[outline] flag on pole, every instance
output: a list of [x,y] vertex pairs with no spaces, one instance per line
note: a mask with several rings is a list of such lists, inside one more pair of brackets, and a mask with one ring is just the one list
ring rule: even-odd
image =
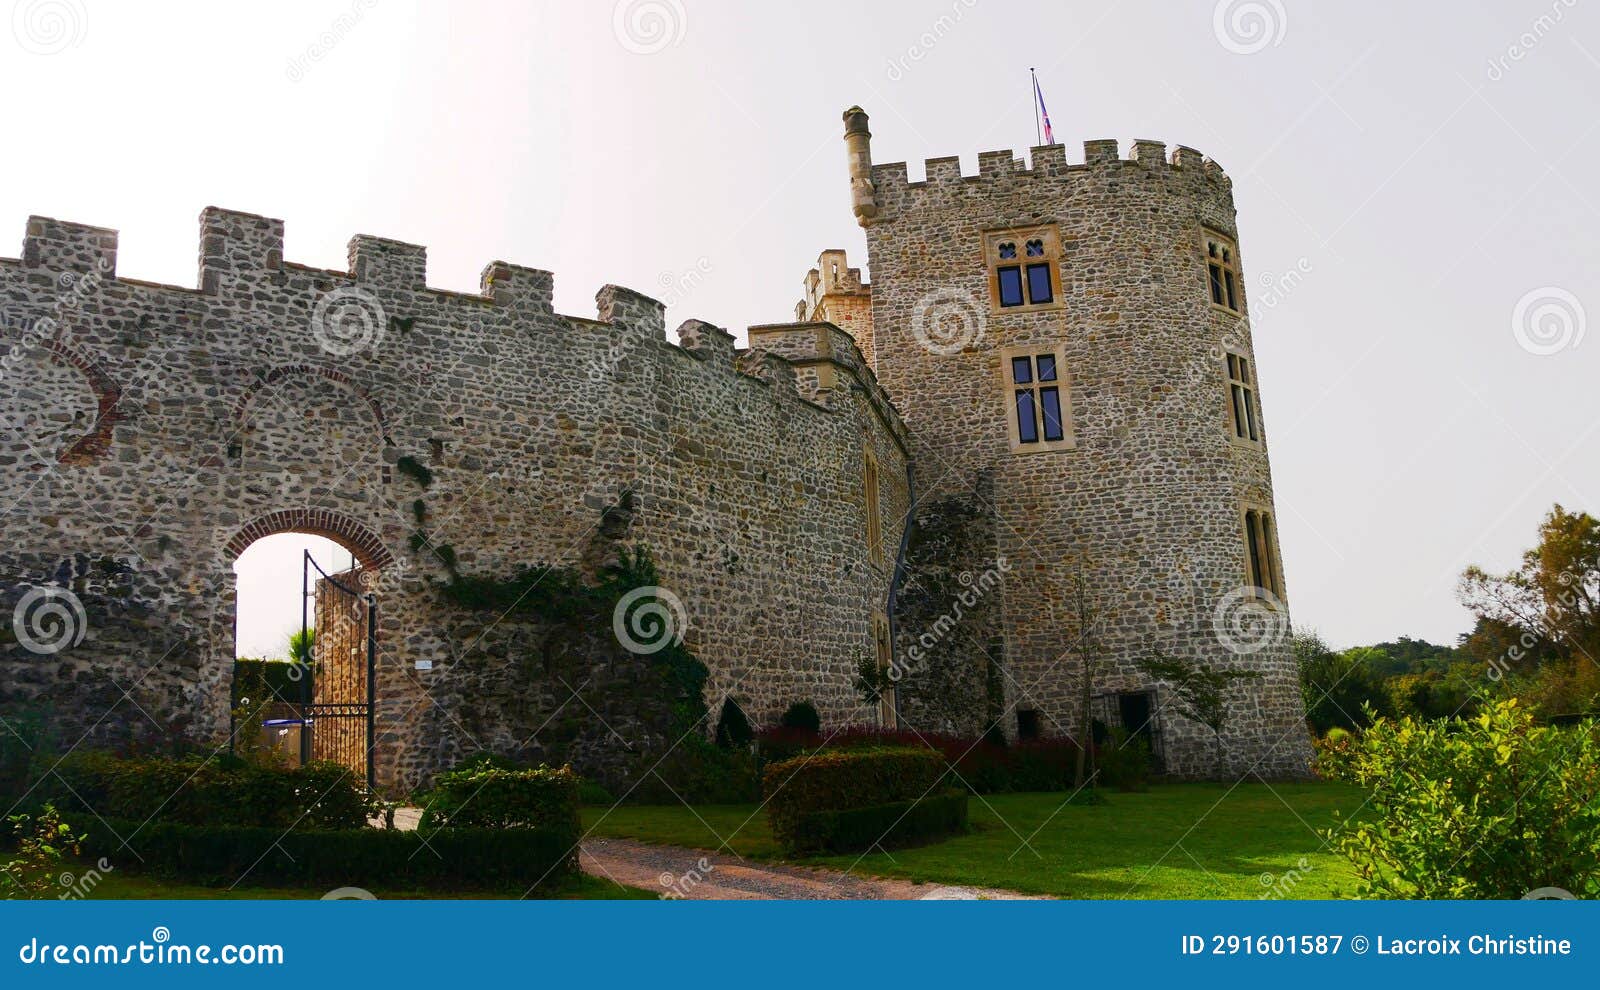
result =
[[1043,126],[1043,138],[1045,144],[1052,145],[1056,143],[1054,139],[1050,120],[1036,75],[1031,72],[1033,76],[1033,87],[1037,102],[1039,116],[1041,117]]

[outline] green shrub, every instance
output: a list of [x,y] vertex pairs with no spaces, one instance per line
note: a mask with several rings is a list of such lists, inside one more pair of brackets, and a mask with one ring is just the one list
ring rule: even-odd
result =
[[53,752],[55,739],[49,709],[31,705],[0,705],[0,795],[16,799],[27,793],[32,765],[40,759],[40,754]]
[[584,778],[580,778],[578,786],[578,798],[581,806],[611,806],[617,803],[615,797],[603,786],[597,782]]
[[943,758],[932,749],[903,747],[899,748],[828,750],[769,765],[762,776],[767,813],[776,839],[788,849],[801,849],[801,819],[817,812],[867,808],[916,800],[932,793],[947,770]]
[[418,829],[430,832],[442,828],[530,828],[553,827],[577,829],[578,825],[578,778],[569,767],[508,770],[482,762],[476,762],[440,775],[435,780]]
[[1424,721],[1379,719],[1367,730],[1340,772],[1370,792],[1365,815],[1328,835],[1356,866],[1362,896],[1440,899],[1483,898],[1514,899],[1540,887],[1563,888],[1582,898],[1600,893],[1600,800],[1600,725],[1590,722],[1568,728],[1537,726],[1531,713],[1513,701],[1501,702],[1470,720]]
[[917,799],[870,807],[812,812],[800,817],[796,824],[790,851],[796,853],[839,853],[864,852],[874,848],[893,849],[934,840],[967,830],[968,821],[968,793],[963,790],[947,790]]
[[748,748],[754,740],[754,732],[742,708],[731,698],[725,698],[720,713],[715,735],[715,741],[718,746],[726,748]]
[[761,785],[754,758],[747,750],[719,748],[696,732],[680,740],[664,757],[645,753],[632,776],[638,783],[628,797],[629,801],[651,804],[676,804],[680,801],[696,804],[738,804],[759,801],[761,794]]
[[814,704],[809,701],[799,701],[790,705],[780,718],[780,725],[785,728],[816,734],[821,732],[820,715]]
[[118,759],[100,752],[71,753],[42,778],[38,790],[65,810],[89,812],[109,818],[211,825],[317,828],[361,828],[376,808],[360,779],[338,764],[319,762],[292,769],[259,766],[230,758]]
[[[334,831],[226,826],[207,826],[110,820],[91,824],[83,846],[87,855],[111,859],[122,869],[205,886],[261,886],[358,887],[394,890],[525,890],[536,885],[546,889],[576,876],[580,832],[575,826],[528,829],[443,829],[426,834],[365,828]],[[116,835],[127,838],[126,849]]]
[[1121,727],[1113,727],[1109,732],[1106,744],[1097,751],[1096,756],[1101,784],[1126,792],[1147,791],[1151,765],[1151,752],[1148,742],[1141,737],[1130,738],[1127,730]]

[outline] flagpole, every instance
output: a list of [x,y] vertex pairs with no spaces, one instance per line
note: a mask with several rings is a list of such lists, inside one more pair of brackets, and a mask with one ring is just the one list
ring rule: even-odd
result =
[[1036,146],[1042,144],[1042,137],[1040,132],[1038,90],[1035,71],[1035,67],[1030,67],[1030,74],[1031,86],[1030,101],[1033,107],[1033,114],[1035,118],[1036,132]]

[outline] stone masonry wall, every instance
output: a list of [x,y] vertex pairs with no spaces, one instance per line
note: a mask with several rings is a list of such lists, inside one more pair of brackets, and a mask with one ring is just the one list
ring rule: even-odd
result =
[[[64,638],[19,622],[0,631],[0,702],[48,703],[64,737],[152,731],[147,723],[182,718],[195,736],[215,740],[225,735],[235,607],[232,561],[256,537],[287,530],[325,534],[353,550],[379,599],[379,780],[415,784],[460,752],[526,742],[542,723],[581,712],[595,740],[611,731],[582,706],[586,675],[618,658],[613,634],[601,629],[564,688],[524,656],[529,642],[442,605],[435,583],[444,575],[431,548],[449,546],[463,574],[501,577],[538,562],[588,567],[618,546],[644,545],[655,555],[664,587],[682,601],[684,642],[712,671],[706,699],[713,711],[731,693],[759,724],[806,697],[832,722],[873,720],[850,686],[857,656],[870,648],[870,619],[886,602],[891,568],[869,563],[862,484],[865,449],[879,460],[883,539],[897,547],[905,511],[906,432],[848,338],[810,366],[832,388],[803,392],[789,361],[757,351],[737,355],[726,331],[691,320],[667,343],[661,304],[618,286],[601,289],[596,320],[554,313],[550,273],[496,262],[486,268],[478,295],[427,288],[423,247],[361,235],[351,241],[349,271],[322,271],[283,261],[281,221],[212,208],[202,213],[199,289],[157,285],[116,276],[114,231],[33,217],[19,260],[0,260],[0,501],[6,538],[0,549],[0,607],[62,604],[48,588],[72,589],[80,611]],[[469,728],[434,700],[442,694],[497,699],[488,716]],[[603,512],[631,494],[635,509],[610,550],[595,541]],[[403,457],[427,466],[430,483],[398,468]]]

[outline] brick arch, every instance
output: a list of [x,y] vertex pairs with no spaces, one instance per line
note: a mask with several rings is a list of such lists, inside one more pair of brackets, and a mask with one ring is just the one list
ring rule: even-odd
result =
[[387,424],[382,408],[372,396],[348,375],[336,369],[311,364],[300,363],[275,366],[258,375],[255,381],[249,385],[234,407],[233,414],[234,422],[243,422],[256,396],[261,390],[295,375],[307,375],[332,381],[347,389],[366,405],[372,416],[380,436],[387,438]]
[[94,424],[90,432],[79,438],[61,452],[57,460],[63,464],[78,465],[90,463],[106,456],[111,445],[113,428],[121,417],[118,408],[123,390],[90,357],[58,340],[52,339],[42,343],[42,347],[56,364],[74,368],[82,375],[95,398],[97,407]]
[[364,568],[381,569],[393,563],[393,557],[376,534],[362,524],[343,514],[330,510],[313,508],[276,511],[259,517],[245,525],[226,544],[228,559],[234,560],[250,545],[263,537],[287,532],[302,533],[324,537],[333,540],[352,552]]

